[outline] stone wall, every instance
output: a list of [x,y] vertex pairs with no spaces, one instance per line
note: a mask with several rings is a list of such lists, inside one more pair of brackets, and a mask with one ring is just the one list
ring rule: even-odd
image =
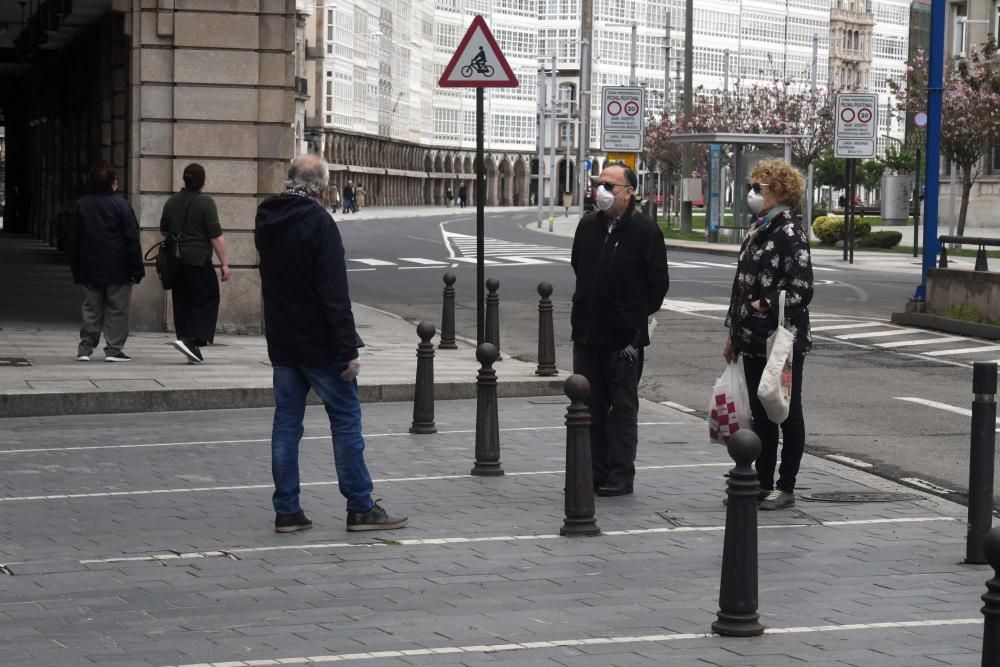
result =
[[974,308],[982,315],[982,321],[989,324],[1000,323],[1000,273],[952,269],[932,269],[928,271],[927,286],[927,310],[932,314],[948,316],[950,306],[961,306],[969,309]]
[[[288,162],[293,157],[295,0],[144,0],[134,0],[130,14],[132,37],[131,200],[139,218],[144,249],[159,241],[159,220],[165,200],[182,187],[182,170],[191,162],[201,163],[208,172],[204,191],[216,201],[225,237],[233,279],[223,285],[218,329],[231,333],[259,333],[263,327],[257,261],[252,232],[256,206],[262,198],[280,191]],[[132,319],[134,328],[160,330],[172,327],[168,295],[161,290],[151,266],[147,268],[149,278],[133,294]]]

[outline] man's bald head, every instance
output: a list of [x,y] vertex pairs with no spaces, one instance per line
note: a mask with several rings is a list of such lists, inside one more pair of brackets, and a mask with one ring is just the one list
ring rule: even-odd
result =
[[287,174],[285,185],[287,189],[299,191],[313,197],[319,197],[325,192],[329,177],[329,171],[327,163],[317,155],[311,154],[303,154],[293,159]]

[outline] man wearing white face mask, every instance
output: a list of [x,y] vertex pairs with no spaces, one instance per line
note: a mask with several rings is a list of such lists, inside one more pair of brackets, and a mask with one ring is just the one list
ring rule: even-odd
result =
[[[754,221],[740,251],[726,325],[730,331],[725,344],[724,357],[730,362],[742,355],[753,420],[753,430],[761,438],[762,450],[755,464],[760,486],[758,497],[761,510],[778,510],[794,505],[794,489],[805,442],[805,431],[801,397],[804,358],[811,346],[808,306],[813,295],[813,273],[808,240],[796,210],[804,195],[805,183],[799,171],[783,160],[762,160],[753,168],[746,198],[747,205],[754,215]],[[785,291],[785,325],[794,335],[791,394],[788,417],[780,425],[782,436],[781,462],[777,484],[774,480],[777,458],[779,425],[770,420],[757,394],[767,360],[767,340],[778,327],[779,295]]]
[[593,477],[598,496],[617,496],[632,493],[637,446],[638,406],[637,386],[642,373],[644,349],[649,343],[648,317],[659,310],[669,287],[669,279],[664,238],[658,226],[635,208],[636,174],[619,162],[605,168],[600,176],[595,198],[598,211],[587,214],[579,222],[573,243],[572,264],[576,277],[571,318],[574,372],[584,375],[592,385],[588,404],[591,414],[591,441]]

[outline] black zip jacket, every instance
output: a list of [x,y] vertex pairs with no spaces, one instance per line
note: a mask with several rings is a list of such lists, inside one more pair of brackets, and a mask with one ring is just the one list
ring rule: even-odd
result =
[[82,196],[76,204],[71,230],[71,268],[74,282],[92,286],[122,285],[140,281],[144,275],[142,250],[140,246],[138,222],[128,202],[122,197],[113,193],[103,193]]
[[579,222],[573,243],[572,264],[576,277],[571,318],[573,342],[603,345],[621,348],[631,344],[637,347],[649,345],[647,317],[660,309],[669,287],[668,268],[664,238],[658,226],[631,205],[611,232],[607,231],[611,220],[603,211],[587,214]]
[[336,224],[327,211],[313,199],[288,193],[264,200],[259,206],[255,222],[255,244],[259,254],[265,322],[265,332],[270,360],[274,365],[315,367],[356,358],[363,343],[356,331],[348,288],[344,247]]

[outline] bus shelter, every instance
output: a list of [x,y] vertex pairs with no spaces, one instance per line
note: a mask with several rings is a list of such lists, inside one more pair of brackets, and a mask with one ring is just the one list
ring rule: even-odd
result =
[[[687,144],[700,144],[710,146],[731,146],[733,155],[733,171],[732,178],[733,188],[732,207],[734,227],[745,228],[745,202],[738,185],[744,182],[750,170],[743,155],[761,147],[780,147],[785,161],[792,162],[792,148],[794,140],[806,138],[805,135],[774,134],[724,133],[688,133],[673,135],[666,140],[670,143]],[[719,221],[724,221],[725,207],[725,188],[727,179],[723,178],[720,149],[720,159],[716,161],[710,158],[705,198],[706,226],[711,230],[710,221],[713,211],[717,211]],[[812,196],[812,181],[810,172],[806,192],[806,220],[811,222]],[[776,156],[777,151],[761,151],[761,159]],[[712,234],[710,231],[710,240],[717,240],[718,226]]]

